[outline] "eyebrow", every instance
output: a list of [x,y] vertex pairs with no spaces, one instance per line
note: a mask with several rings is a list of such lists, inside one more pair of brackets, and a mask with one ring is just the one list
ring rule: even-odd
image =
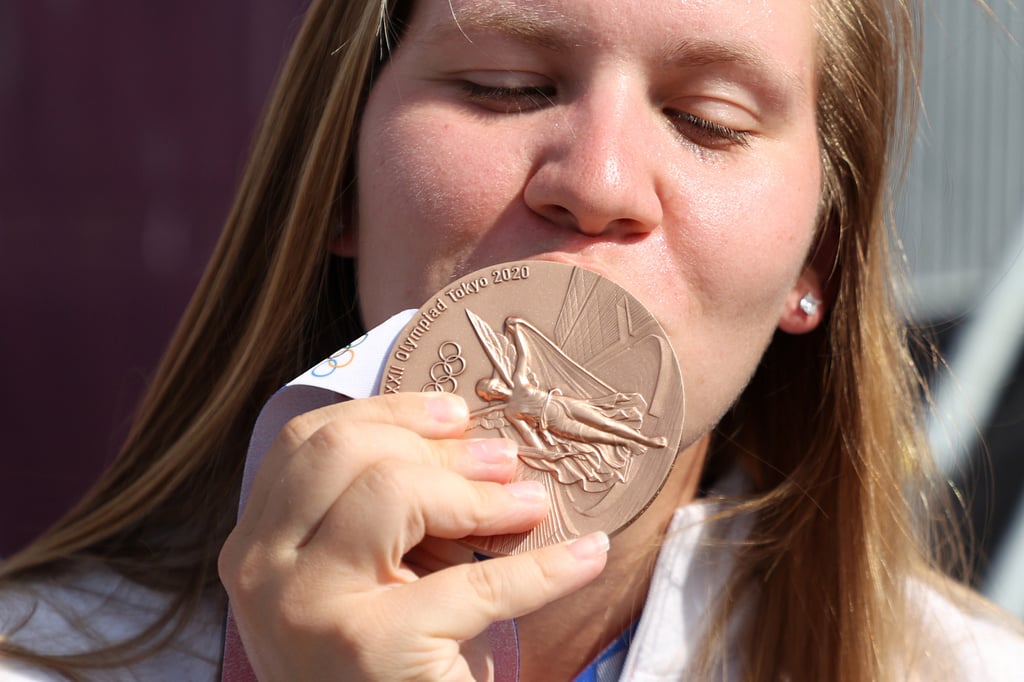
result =
[[469,3],[431,27],[427,34],[426,42],[441,44],[454,39],[474,42],[470,34],[491,32],[503,34],[515,39],[553,51],[564,51],[572,46],[566,34],[579,35],[582,26],[573,19],[553,10],[499,3],[497,7],[486,7],[478,3]]
[[746,43],[735,43],[699,38],[697,39],[683,39],[666,51],[666,63],[681,68],[689,68],[722,64],[739,66],[768,79],[778,92],[789,89],[799,95],[806,94],[807,86],[800,77],[789,68],[756,46]]

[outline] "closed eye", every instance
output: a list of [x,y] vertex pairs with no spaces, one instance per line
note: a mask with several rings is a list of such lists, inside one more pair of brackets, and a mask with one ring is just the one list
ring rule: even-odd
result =
[[744,147],[749,146],[752,133],[748,131],[735,129],[684,111],[666,110],[667,115],[681,135],[698,145],[714,149],[723,149],[734,145]]
[[486,85],[471,81],[462,81],[462,88],[466,99],[489,110],[501,113],[524,113],[546,107],[552,104],[556,94],[554,86],[519,86],[515,87]]

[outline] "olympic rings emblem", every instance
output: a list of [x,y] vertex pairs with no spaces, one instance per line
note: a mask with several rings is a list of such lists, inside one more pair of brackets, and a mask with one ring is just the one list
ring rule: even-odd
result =
[[455,342],[449,341],[442,344],[438,350],[439,361],[434,363],[430,368],[429,375],[431,380],[422,387],[421,391],[448,392],[455,392],[458,386],[457,377],[464,373],[466,369],[466,362],[461,353],[461,346]]
[[322,378],[332,375],[336,370],[346,368],[353,363],[356,353],[354,349],[367,339],[368,333],[363,335],[318,364],[310,371],[313,377]]

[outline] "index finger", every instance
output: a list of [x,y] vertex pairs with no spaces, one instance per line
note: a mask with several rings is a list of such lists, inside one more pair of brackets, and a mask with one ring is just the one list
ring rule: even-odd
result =
[[286,424],[277,440],[284,440],[284,444],[296,449],[322,427],[335,420],[389,424],[409,429],[424,437],[433,438],[457,437],[465,431],[469,418],[468,408],[464,399],[454,394],[439,392],[417,393],[408,392],[384,395],[332,404],[297,416]]

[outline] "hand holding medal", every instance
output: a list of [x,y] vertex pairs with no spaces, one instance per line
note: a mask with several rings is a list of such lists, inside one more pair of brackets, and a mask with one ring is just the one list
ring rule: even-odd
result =
[[[608,539],[647,509],[672,469],[682,428],[683,401],[677,361],[659,324],[630,294],[596,273],[560,263],[528,261],[498,265],[459,279],[430,298],[397,335],[383,364],[379,396],[306,410],[282,428],[259,468],[245,511],[222,557],[248,567],[241,574],[263,576],[259,582],[233,585],[238,606],[283,613],[263,634],[273,639],[260,647],[257,633],[241,631],[254,669],[273,678],[324,669],[323,656],[347,678],[397,679],[427,666],[464,666],[478,676],[491,665],[508,675],[517,670],[515,632],[507,619],[529,613],[586,585],[604,569]],[[323,623],[322,637],[292,631],[287,614],[290,604],[302,605],[304,623]],[[329,369],[356,372],[355,353],[346,350]],[[307,653],[285,659],[260,653],[277,650],[286,641]],[[515,555],[497,561],[473,562],[473,550],[491,555]],[[328,372],[320,364],[312,369],[310,386],[317,386]],[[256,613],[239,613],[239,623],[262,620]],[[293,547],[283,555],[268,548]],[[348,656],[344,641],[356,647]]]

